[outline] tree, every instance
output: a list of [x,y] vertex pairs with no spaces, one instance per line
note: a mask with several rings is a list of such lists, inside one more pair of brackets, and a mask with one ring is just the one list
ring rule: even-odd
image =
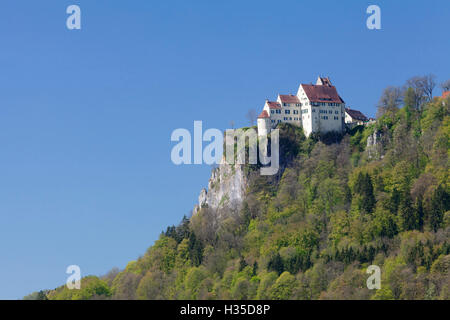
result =
[[112,283],[113,299],[124,300],[131,300],[136,299],[136,290],[142,277],[142,276],[134,273],[128,272],[120,272],[115,278]]
[[239,261],[239,272],[241,272],[247,265],[248,267],[248,265],[243,257],[241,257]]
[[410,124],[411,110],[413,110],[417,108],[416,101],[416,94],[413,88],[409,87],[405,92],[404,97],[404,103],[406,115],[406,120],[408,127]]
[[42,291],[37,292],[33,292],[33,293],[28,295],[23,298],[23,300],[48,300],[48,299],[45,292],[41,290]]
[[37,299],[35,300],[48,300],[48,299],[45,293],[42,290],[38,292]]
[[189,251],[190,259],[194,265],[194,266],[198,266],[201,264],[203,257],[203,245],[200,240],[198,240],[194,233],[191,233],[189,240]]
[[412,88],[414,93],[413,100],[414,101],[413,105],[417,110],[421,111],[422,107],[424,103],[430,101],[433,97],[433,91],[436,85],[435,79],[436,77],[432,74],[422,76],[416,76],[411,78],[407,80],[406,85],[407,88]]
[[431,200],[430,224],[433,230],[436,231],[440,228],[443,221],[443,217],[445,212],[449,210],[450,204],[450,199],[449,195],[440,184],[435,191]]
[[250,287],[250,283],[247,279],[243,278],[238,278],[240,279],[237,279],[235,284],[232,290],[232,295],[234,299],[241,300],[248,300],[248,292]]
[[282,273],[273,286],[270,291],[271,295],[271,298],[275,300],[287,300],[291,298],[293,291],[297,284],[296,281],[295,277],[288,272],[287,271]]
[[441,83],[441,85],[440,85],[443,91],[450,91],[450,79],[448,80],[447,80]]
[[270,290],[272,286],[275,282],[277,280],[278,276],[275,272],[270,272],[268,273],[264,273],[261,275],[261,279],[257,292],[257,299],[260,300],[266,300],[270,298]]
[[161,271],[157,271],[153,272],[149,271],[147,273],[140,281],[136,291],[137,298],[140,300],[158,300],[167,298],[164,294],[164,289],[166,289],[164,283],[164,275]]
[[245,116],[248,121],[249,121],[250,125],[250,126],[254,126],[255,123],[257,118],[257,113],[255,109],[249,109],[246,115]]
[[279,253],[278,253],[269,261],[268,266],[268,270],[271,271],[275,271],[279,275],[284,271],[284,267],[282,259]]
[[419,195],[416,200],[415,206],[416,214],[416,219],[417,219],[416,223],[416,227],[417,229],[422,231],[423,230],[424,218],[423,195]]
[[357,177],[354,187],[354,192],[362,196],[361,208],[367,213],[372,213],[376,203],[373,188],[373,186],[370,175],[367,173],[363,174],[361,171]]
[[398,213],[400,220],[400,224],[402,228],[403,231],[418,229],[418,220],[416,214],[417,211],[413,209],[411,197],[409,192],[405,192],[405,193],[402,198],[399,206]]
[[200,288],[202,282],[207,276],[206,270],[202,267],[196,267],[189,269],[186,276],[185,285],[189,299],[196,299],[199,292]]
[[378,118],[389,112],[393,112],[397,111],[403,100],[403,95],[402,90],[398,87],[390,86],[385,88],[379,101],[378,105],[377,116]]

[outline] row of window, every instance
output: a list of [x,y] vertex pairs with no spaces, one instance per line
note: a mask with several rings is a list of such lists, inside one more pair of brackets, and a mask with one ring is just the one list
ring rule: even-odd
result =
[[[325,110],[321,110],[318,112],[326,114],[328,113],[329,114],[333,114],[333,112],[332,110],[327,110],[329,111]],[[337,114],[339,114],[339,111],[335,111],[334,113]]]
[[[311,105],[314,106],[325,106],[336,107],[334,106],[338,107],[342,105],[338,103],[332,103],[316,102],[311,102]],[[308,105],[308,103],[305,104]]]
[[[331,110],[319,110],[319,113],[326,114],[333,114],[333,111]],[[275,109],[277,110],[271,110],[271,114],[277,113],[275,114],[280,114],[282,113],[280,109]],[[301,113],[304,114],[308,113],[308,109],[303,109],[302,108]],[[292,110],[294,115],[299,113],[298,110]],[[290,110],[284,110],[285,112],[285,114],[290,114]],[[334,114],[338,115],[339,113],[339,111],[334,111]],[[316,109],[312,109],[312,112],[316,113]]]
[[[328,116],[321,116],[321,119],[328,120]],[[339,116],[334,116],[334,120],[339,120]]]
[[[284,117],[283,120],[286,121],[293,121],[291,120],[297,121],[299,121],[302,120],[298,117],[293,117],[295,118],[289,117]],[[279,123],[282,121],[280,120],[273,120],[272,118],[271,123]],[[329,116],[321,116],[321,119],[326,120],[330,119],[327,117]],[[333,116],[334,120],[339,120],[339,116]],[[305,116],[303,116],[303,119],[305,119]],[[308,117],[309,119],[309,114]]]
[[[301,107],[303,105],[301,103],[297,103],[295,104],[291,104],[297,107]],[[292,106],[291,105],[290,103],[283,103],[283,106],[288,107]]]
[[[279,109],[275,109],[277,110],[271,110],[271,114],[277,113],[275,114],[281,114],[281,110]],[[290,111],[292,111],[287,109],[283,111],[286,113],[284,114],[290,114]],[[293,112],[293,114],[297,114],[300,112],[297,110],[292,110]]]
[[[295,118],[289,117],[284,117],[283,121],[292,121],[294,118],[294,121],[297,121],[301,119],[298,117],[293,117]],[[328,114],[326,113],[330,114],[334,113],[331,110],[327,112],[327,110],[320,110],[319,109],[320,113]],[[276,111],[277,114],[281,114],[281,110],[277,109],[278,110],[272,110],[271,111],[272,114]],[[328,116],[321,116],[321,119],[327,120],[329,119]],[[275,122],[279,123],[282,121],[280,120],[271,120],[272,123],[276,123]],[[303,111],[302,109],[302,114],[307,113],[308,113],[308,109],[304,109]],[[334,116],[334,120],[339,120],[339,116]],[[298,110],[294,110],[294,114],[298,114]],[[335,114],[339,114],[338,110],[337,112],[336,110]],[[286,114],[289,114],[289,112],[286,112]],[[305,119],[305,116],[303,116],[303,119]],[[315,112],[314,108],[313,111],[314,112]],[[286,110],[284,111],[288,111],[290,110]],[[308,117],[309,118],[310,118],[309,114]]]

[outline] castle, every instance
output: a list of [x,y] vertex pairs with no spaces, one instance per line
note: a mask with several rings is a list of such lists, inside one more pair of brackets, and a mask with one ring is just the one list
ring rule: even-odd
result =
[[316,84],[301,84],[296,95],[278,95],[277,101],[272,101],[266,100],[263,110],[257,119],[258,135],[266,135],[280,123],[284,122],[293,124],[302,127],[306,136],[314,132],[326,133],[327,132],[343,132],[346,122],[353,122],[352,118],[345,112],[348,110],[355,111],[350,109],[346,109],[344,100],[340,96],[328,77],[318,77]]

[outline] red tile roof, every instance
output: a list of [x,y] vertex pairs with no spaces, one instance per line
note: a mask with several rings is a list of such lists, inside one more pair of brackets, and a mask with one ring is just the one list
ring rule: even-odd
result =
[[284,103],[300,103],[300,101],[296,95],[281,95],[280,93],[279,97],[281,102]]
[[360,111],[347,108],[345,108],[347,114],[348,114],[354,119],[364,121],[368,121],[367,117],[363,114]]
[[343,99],[339,95],[335,87],[334,86],[324,85],[301,84],[302,87],[306,94],[308,98],[312,102],[319,102],[340,103],[344,103]]
[[260,118],[269,118],[269,115],[266,110],[263,110],[259,116],[257,117]]
[[444,99],[448,97],[449,95],[450,97],[450,91],[446,91],[444,92],[443,93],[442,98],[444,98]]
[[281,109],[281,105],[279,103],[270,101],[266,101],[266,102],[270,109]]

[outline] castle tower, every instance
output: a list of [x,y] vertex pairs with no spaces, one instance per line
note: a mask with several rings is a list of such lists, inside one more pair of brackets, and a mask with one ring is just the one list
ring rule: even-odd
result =
[[258,135],[261,136],[267,135],[270,131],[270,117],[267,111],[265,110],[264,109],[258,117],[257,122],[258,131]]

